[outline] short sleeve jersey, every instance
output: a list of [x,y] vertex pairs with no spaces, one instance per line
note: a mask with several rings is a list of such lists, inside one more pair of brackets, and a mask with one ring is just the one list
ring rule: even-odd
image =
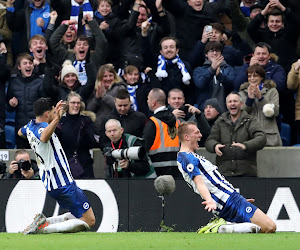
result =
[[28,124],[21,128],[22,134],[26,136],[28,140],[31,147],[35,153],[40,175],[44,185],[47,190],[50,191],[57,188],[65,186],[73,182],[73,178],[71,174],[70,169],[67,158],[58,138],[54,132],[50,139],[45,143],[40,140],[41,135],[43,130],[48,126],[48,123],[36,123],[35,120],[31,120]]

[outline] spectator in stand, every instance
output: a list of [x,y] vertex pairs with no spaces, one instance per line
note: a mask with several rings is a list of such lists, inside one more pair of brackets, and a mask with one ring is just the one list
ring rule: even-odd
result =
[[[202,39],[197,42],[191,51],[189,58],[189,61],[194,69],[196,67],[202,65],[205,60],[204,49],[208,41],[212,41],[221,43],[223,45],[223,49],[222,54],[227,64],[233,67],[235,66],[239,66],[243,64],[243,58],[241,52],[237,49],[232,46],[225,46],[225,42],[227,39],[225,32],[225,26],[220,23],[212,23],[206,26],[204,30],[203,28]],[[213,30],[208,30],[211,26]]]
[[127,85],[127,89],[130,95],[131,105],[131,106],[135,111],[139,111],[143,113],[148,117],[150,116],[148,107],[147,102],[147,96],[150,90],[151,90],[151,85],[147,82],[149,81],[141,82],[143,81],[139,72],[138,68],[132,65],[128,65],[124,70],[123,78],[125,82]]
[[[157,23],[153,19],[149,10],[147,6],[143,5],[141,0],[135,0],[134,4],[132,8],[131,13],[128,19],[124,29],[122,33],[121,45],[121,67],[122,69],[129,65],[133,65],[137,67],[140,71],[144,71],[144,69],[148,66],[145,61],[147,51],[145,52],[145,45],[146,41],[154,52],[159,51],[159,41],[165,36],[169,34],[169,27],[168,18],[162,7],[161,1],[157,1],[157,5],[155,11],[159,13]],[[147,35],[143,34],[143,23],[148,26],[147,29]]]
[[190,51],[194,46],[198,40],[201,40],[204,26],[208,24],[218,20],[214,20],[223,10],[225,4],[225,0],[220,0],[216,2],[211,3],[203,0],[190,0],[186,1],[178,0],[163,0],[163,5],[170,13],[174,15],[176,24],[176,37],[179,41],[180,57],[184,60],[188,60],[188,58]]
[[30,158],[29,152],[25,149],[20,149],[15,152],[14,156],[14,160],[10,162],[10,165],[8,171],[4,176],[3,179],[39,179],[39,170],[36,161],[31,159]]
[[12,39],[12,32],[9,28],[7,24],[6,17],[6,8],[7,2],[5,1],[0,1],[0,36],[2,37],[1,42],[3,42],[5,44],[7,51],[7,64],[10,66],[14,65],[13,64],[13,58],[11,41]]
[[[90,62],[86,62],[87,84],[83,86],[80,84],[79,79],[78,73],[76,69],[72,64],[71,60],[66,60],[62,66],[61,71],[59,75],[60,79],[56,76],[54,67],[51,67],[52,65],[48,63],[49,67],[46,68],[45,72],[44,83],[44,87],[46,92],[48,96],[57,101],[62,100],[66,100],[70,92],[73,91],[79,94],[84,102],[87,102],[88,98],[92,95],[96,78],[96,68],[94,64]],[[57,78],[59,83],[57,85]]]
[[105,124],[105,134],[109,140],[106,144],[103,152],[106,159],[106,165],[105,167],[106,177],[111,178],[111,177],[118,178],[128,178],[132,177],[141,178],[156,178],[156,174],[154,168],[148,155],[146,153],[142,159],[136,160],[130,159],[126,159],[118,160],[108,155],[111,155],[111,151],[117,149],[123,149],[128,148],[134,146],[144,147],[144,141],[143,139],[127,133],[126,134],[120,123],[117,119],[109,119]]
[[221,174],[225,176],[257,176],[257,169],[256,152],[264,147],[266,143],[266,136],[263,130],[257,120],[249,115],[247,112],[242,110],[243,103],[241,98],[237,93],[233,92],[227,96],[226,101],[228,112],[223,113],[218,119],[213,126],[210,134],[206,141],[205,146],[208,151],[212,153],[216,153],[216,164]]
[[[211,128],[222,113],[219,102],[216,98],[209,98],[211,99],[207,99],[204,104],[204,112],[203,112],[209,127],[209,133],[211,130]],[[205,147],[205,142],[208,136],[204,139],[203,140],[203,135],[199,143],[198,141],[200,147]]]
[[22,41],[19,41],[19,44],[22,48],[22,52],[28,51],[28,43],[31,38],[32,37],[37,34],[44,35],[45,30],[46,30],[50,20],[50,16],[51,8],[49,4],[46,0],[31,0],[32,3],[21,10],[15,11],[14,4],[15,0],[7,0],[7,13],[6,15],[8,27],[14,32],[24,30],[25,32],[24,37],[22,37]]
[[[270,0],[264,9],[249,23],[248,28],[248,32],[253,41],[257,43],[260,42],[265,42],[269,44],[272,48],[272,52],[276,54],[279,58],[278,63],[288,72],[290,68],[292,63],[297,60],[296,51],[297,43],[297,39],[300,32],[298,28],[300,23],[300,20],[292,10],[282,5],[279,0]],[[260,26],[266,17],[267,23],[266,27],[262,28]]]
[[122,22],[117,15],[112,12],[112,6],[113,2],[110,0],[100,0],[97,11],[95,13],[95,17],[94,17],[98,24],[100,28],[103,32],[108,42],[108,55],[106,61],[108,63],[112,63],[116,68],[120,68],[120,42],[123,37],[123,33],[127,27],[127,22]]
[[94,53],[91,53],[90,42],[88,37],[84,35],[78,36],[74,48],[74,53],[68,50],[65,45],[61,43],[61,39],[62,39],[69,26],[75,24],[75,20],[70,20],[64,23],[59,27],[55,31],[50,38],[49,45],[53,54],[57,64],[60,65],[67,59],[71,60],[73,65],[76,69],[78,73],[80,84],[84,86],[87,82],[87,76],[85,67],[87,63],[86,60],[90,60],[96,67],[97,69],[104,63],[106,59],[107,47],[107,42],[105,37],[103,33],[99,27],[96,21],[92,19],[91,15],[85,15],[84,19],[86,23],[85,26],[87,29],[91,29],[92,34],[95,39],[95,48]]
[[[170,90],[174,88],[180,88],[188,98],[188,103],[194,103],[193,83],[191,85],[191,79],[192,69],[188,62],[182,61],[178,54],[179,53],[178,42],[177,38],[168,37],[164,37],[160,43],[161,51],[160,49],[160,54],[156,60],[157,69],[155,75],[158,80],[157,87],[160,87],[165,93],[166,96]],[[150,66],[154,69],[154,64]],[[157,79],[150,79],[153,81]]]
[[5,45],[2,41],[0,35],[0,149],[5,149],[6,147],[5,125],[5,85],[10,76],[10,68],[8,65],[7,66],[5,53],[6,49]]
[[149,92],[147,101],[150,110],[154,112],[154,115],[150,117],[150,118],[146,124],[143,134],[143,137],[145,140],[146,149],[150,157],[156,172],[157,176],[164,175],[171,175],[175,178],[180,177],[180,173],[178,169],[176,160],[179,149],[179,139],[176,131],[179,123],[176,118],[172,113],[165,105],[166,101],[166,97],[164,91],[160,89],[154,88]]
[[221,110],[223,113],[226,109],[225,98],[233,89],[233,82],[236,76],[236,73],[234,69],[226,63],[222,54],[223,46],[218,42],[208,42],[205,47],[204,51],[206,58],[206,60],[203,66],[195,68],[193,74],[193,78],[196,88],[196,94],[197,98],[196,102],[198,106],[198,108],[203,110],[204,106],[204,102],[208,99],[213,98],[217,98],[220,104]]
[[96,134],[100,136],[100,131],[101,125],[105,116],[112,112],[113,108],[115,107],[114,100],[116,94],[119,89],[127,89],[126,85],[120,78],[117,74],[112,64],[105,64],[100,67],[98,71],[95,83],[94,91],[92,95],[89,99],[87,103],[87,110],[93,111],[96,115],[96,120],[94,124],[94,129]]
[[[170,90],[168,94],[168,108],[173,114],[180,122],[187,121],[192,121],[196,123],[198,128],[202,131],[202,137],[201,142],[204,143],[208,136],[210,132],[210,127],[203,113],[196,107],[190,104],[186,104],[185,101],[185,97],[183,92],[179,89],[173,88],[175,89]],[[200,147],[200,140],[199,142],[198,141]]]
[[256,0],[241,0],[240,7],[240,8],[242,12],[245,16],[249,17],[251,13],[251,7],[255,4]]
[[36,73],[35,75],[34,70],[33,57],[27,53],[23,53],[18,56],[16,64],[17,69],[17,74],[12,75],[9,81],[8,86],[6,97],[7,103],[7,110],[10,112],[16,111],[15,123],[16,135],[16,144],[17,148],[30,148],[27,140],[18,136],[17,135],[17,131],[31,120],[35,118],[33,110],[33,104],[38,98],[46,96],[43,86],[43,79]]
[[[247,43],[253,51],[255,47],[255,44],[250,37],[247,31],[247,27],[250,22],[255,16],[261,12],[264,7],[261,5],[257,4],[253,4],[250,8],[250,16],[245,16],[243,12],[242,12],[238,1],[236,0],[230,0],[230,9],[233,28],[237,30],[240,36],[243,40],[247,42]],[[263,21],[259,27],[264,28],[265,26],[264,22]]]
[[[93,124],[96,117],[94,113],[89,111],[85,111],[85,105],[81,97],[78,93],[71,91],[67,97],[67,104],[66,113],[62,117],[59,122],[55,131],[60,140],[62,146],[65,152],[68,159],[72,158],[75,153],[80,164],[83,168],[82,174],[76,173],[80,176],[72,177],[79,179],[90,179],[94,178],[93,164],[93,160],[90,154],[89,150],[96,147],[97,149],[98,145],[94,137]],[[72,164],[70,164],[71,171],[73,174]]]
[[38,69],[39,75],[43,75],[45,74],[46,62],[46,52],[48,49],[47,43],[45,37],[41,35],[37,34],[39,35],[34,35],[29,41],[29,51],[31,52],[34,59],[34,67],[35,65]]
[[97,9],[97,0],[50,0],[52,6],[54,10],[56,10],[58,14],[58,17],[57,24],[61,24],[64,20],[71,20],[75,24],[78,36],[85,34],[87,35],[85,25],[83,24],[84,16],[89,15],[93,18],[93,14]]
[[288,74],[287,81],[287,85],[288,89],[293,90],[293,91],[297,90],[296,100],[295,105],[295,113],[296,127],[297,139],[296,143],[299,144],[300,142],[300,76],[299,72],[300,70],[300,59],[298,59],[292,66]]
[[121,88],[116,92],[115,101],[115,107],[110,114],[104,117],[100,129],[100,148],[102,149],[104,144],[107,143],[107,138],[105,135],[105,126],[106,122],[110,119],[115,119],[120,122],[125,133],[133,135],[138,137],[142,137],[146,121],[146,117],[142,112],[134,111],[131,107],[130,95],[126,89]]
[[265,73],[264,68],[258,65],[254,65],[247,68],[248,81],[240,86],[240,91],[239,93],[244,103],[243,108],[250,116],[257,119],[266,135],[267,141],[265,146],[282,146],[282,143],[276,120],[276,118],[279,114],[279,95],[276,89],[276,84],[271,80],[265,80]]
[[245,63],[237,72],[236,77],[234,81],[234,90],[238,91],[242,83],[247,82],[247,76],[246,72],[249,66],[255,65],[259,65],[263,67],[265,71],[266,75],[266,79],[272,80],[276,83],[276,87],[279,93],[283,92],[286,88],[286,74],[283,68],[278,64],[276,62],[278,58],[276,55],[271,53],[271,48],[269,44],[262,42],[257,43],[252,57],[251,58],[249,63]]
[[216,98],[210,98],[212,99],[207,99],[204,104],[204,114],[207,121],[210,127],[212,127],[213,126],[215,122],[219,117],[222,113],[219,102],[218,101]]

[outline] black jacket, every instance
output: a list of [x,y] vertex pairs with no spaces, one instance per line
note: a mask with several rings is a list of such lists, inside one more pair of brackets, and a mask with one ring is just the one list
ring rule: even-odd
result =
[[[89,150],[98,146],[95,140],[93,130],[93,123],[91,119],[87,116],[78,114],[79,115],[69,115],[67,112],[66,115],[61,118],[56,130],[56,133],[60,140],[60,141],[68,159],[72,157],[76,149],[77,151],[78,159],[84,169],[84,173],[82,178],[94,178],[93,165],[93,161],[89,152]],[[79,134],[79,141],[77,146],[77,137]],[[80,131],[81,125],[82,127]]]
[[[46,97],[43,85],[43,81],[42,77],[33,74],[31,77],[25,78],[22,77],[21,72],[17,72],[19,73],[12,75],[9,81],[6,98],[7,100],[7,110],[10,112],[16,111],[15,124],[15,128],[18,129],[28,123],[30,120],[35,118],[33,110],[33,103],[41,97]],[[15,108],[10,106],[8,101],[15,96],[18,100],[18,104]]]
[[101,125],[100,132],[100,148],[103,148],[103,145],[109,141],[109,140],[105,134],[105,123],[110,119],[114,119],[119,120],[121,124],[124,129],[124,133],[130,134],[138,137],[142,137],[142,136],[146,121],[146,116],[142,113],[134,110],[130,108],[129,112],[128,113],[124,115],[120,115],[115,108],[114,108],[112,112],[108,115],[106,116]]

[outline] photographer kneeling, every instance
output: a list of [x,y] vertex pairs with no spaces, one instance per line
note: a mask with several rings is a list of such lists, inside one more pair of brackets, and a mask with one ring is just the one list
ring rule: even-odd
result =
[[[111,119],[106,122],[105,127],[105,134],[111,141],[104,146],[103,153],[106,159],[106,165],[105,167],[106,177],[121,178],[137,177],[142,178],[155,178],[156,174],[150,159],[146,153],[146,151],[144,148],[144,143],[143,139],[129,134],[123,134],[124,130],[121,125],[119,121],[115,119]],[[132,147],[139,147],[137,151]]]
[[24,149],[21,149],[16,151],[14,157],[14,161],[11,161],[9,168],[9,171],[5,174],[4,179],[8,179],[12,178],[17,179],[21,178],[28,179],[39,179],[39,174],[37,165],[35,161],[30,159],[30,156],[28,151]]

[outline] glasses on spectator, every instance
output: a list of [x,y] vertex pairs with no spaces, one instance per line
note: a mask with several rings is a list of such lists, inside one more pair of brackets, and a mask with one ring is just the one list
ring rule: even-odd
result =
[[208,50],[208,52],[222,52],[220,50],[216,49],[212,49]]
[[78,102],[72,101],[73,102],[69,102],[69,104],[76,105],[74,104],[80,105],[81,103],[82,102]]

